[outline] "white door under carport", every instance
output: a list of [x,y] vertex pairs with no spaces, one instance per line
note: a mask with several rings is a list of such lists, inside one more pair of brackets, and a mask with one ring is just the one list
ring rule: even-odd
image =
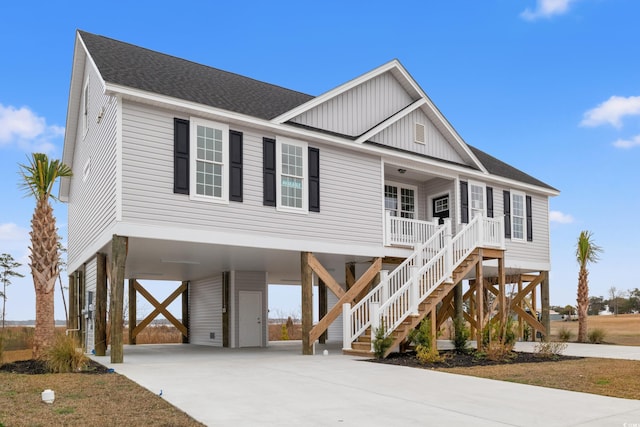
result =
[[262,292],[256,291],[239,291],[239,347],[262,347],[262,331],[263,327],[262,322]]

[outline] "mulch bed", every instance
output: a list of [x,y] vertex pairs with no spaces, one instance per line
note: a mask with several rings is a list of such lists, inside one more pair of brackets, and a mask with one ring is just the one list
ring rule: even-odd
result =
[[[45,361],[34,359],[29,360],[17,361],[0,365],[0,372],[5,372],[17,374],[23,374],[34,375],[51,373]],[[77,373],[92,374],[105,374],[113,371],[98,363],[92,360],[89,360],[85,368]]]
[[370,362],[402,366],[414,367],[426,369],[443,369],[459,367],[489,366],[496,365],[527,363],[554,362],[558,361],[583,359],[581,357],[567,356],[556,356],[552,358],[541,357],[534,353],[516,352],[512,352],[511,355],[503,360],[494,361],[487,358],[478,356],[474,351],[466,354],[453,351],[441,351],[440,353],[445,359],[441,362],[429,363],[423,364],[419,362],[414,351],[404,353],[392,353],[385,359],[371,359]]

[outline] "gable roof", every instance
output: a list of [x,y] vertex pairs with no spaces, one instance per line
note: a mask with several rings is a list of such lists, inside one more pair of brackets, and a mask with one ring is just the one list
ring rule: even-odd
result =
[[194,102],[267,120],[274,118],[314,98],[313,96],[302,93],[168,55],[112,39],[78,30],[80,37],[105,82],[111,83]]
[[545,188],[554,191],[560,191],[553,187],[537,179],[514,167],[492,156],[477,148],[467,144],[468,147],[473,151],[475,155],[484,166],[490,174],[537,186]]

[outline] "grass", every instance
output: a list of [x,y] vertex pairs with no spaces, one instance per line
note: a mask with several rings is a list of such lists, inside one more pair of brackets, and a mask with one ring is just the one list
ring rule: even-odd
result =
[[[117,373],[103,375],[71,373],[64,374],[26,375],[0,372],[0,426],[45,426],[64,425],[69,426],[108,425],[145,426],[151,425],[168,426],[203,426],[158,396]],[[41,402],[41,392],[46,389],[52,389],[55,393],[55,400],[52,405]]]
[[585,359],[550,362],[488,366],[482,366],[466,368],[454,368],[438,369],[445,372],[546,387],[601,395],[614,397],[640,400],[640,381],[634,380],[640,377],[640,361],[617,360],[594,358],[585,358]]
[[[640,346],[640,314],[626,314],[615,316],[589,316],[587,323],[589,331],[596,329],[602,329],[605,333],[603,344],[612,344],[632,346]],[[551,324],[551,336],[552,340],[562,341],[560,335],[569,331],[571,335],[570,341],[574,341],[577,337],[578,327],[578,321],[553,321]]]

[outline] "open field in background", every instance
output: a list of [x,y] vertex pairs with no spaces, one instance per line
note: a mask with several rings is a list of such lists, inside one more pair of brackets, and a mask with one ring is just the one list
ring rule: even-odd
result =
[[[623,314],[625,315],[593,316],[589,316],[587,322],[588,330],[600,329],[605,330],[604,343],[609,344],[636,346],[640,346],[640,314]],[[551,341],[559,341],[558,334],[563,328],[572,332],[571,342],[577,340],[578,324],[578,320],[575,321],[555,321],[551,322]]]

